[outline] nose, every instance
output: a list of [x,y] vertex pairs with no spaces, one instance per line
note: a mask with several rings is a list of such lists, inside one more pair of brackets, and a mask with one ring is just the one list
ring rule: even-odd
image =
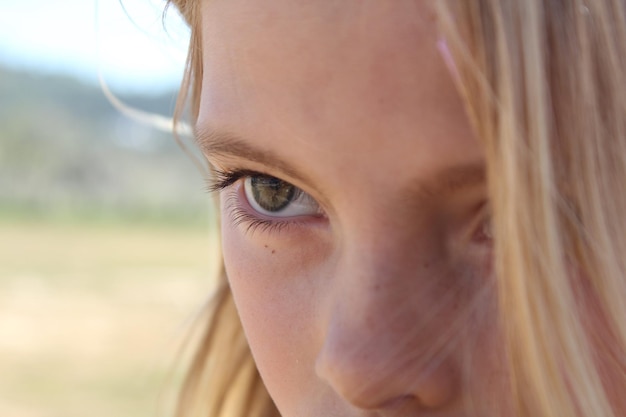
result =
[[431,410],[451,408],[458,394],[458,371],[452,346],[447,339],[450,328],[450,302],[444,301],[446,293],[438,280],[445,269],[422,257],[417,257],[391,245],[361,244],[339,257],[327,300],[325,322],[322,327],[323,343],[316,361],[316,372],[337,394],[357,408],[371,410],[395,409],[400,406],[416,410]]

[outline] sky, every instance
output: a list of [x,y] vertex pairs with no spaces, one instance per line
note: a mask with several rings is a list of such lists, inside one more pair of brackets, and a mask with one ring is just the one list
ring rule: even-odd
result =
[[13,68],[71,75],[88,82],[97,83],[99,70],[114,92],[123,93],[159,92],[177,87],[182,77],[189,34],[188,29],[173,7],[163,24],[162,16],[165,0],[0,0],[0,64]]

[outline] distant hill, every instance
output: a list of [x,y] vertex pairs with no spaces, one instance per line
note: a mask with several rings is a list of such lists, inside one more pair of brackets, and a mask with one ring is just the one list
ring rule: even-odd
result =
[[[0,213],[24,216],[73,216],[150,218],[188,220],[204,216],[208,199],[205,193],[201,175],[189,159],[176,144],[171,134],[161,132],[131,120],[114,109],[99,89],[71,78],[18,72],[0,67]],[[151,96],[125,96],[119,98],[136,108],[164,115],[172,115],[176,93],[170,93]]]

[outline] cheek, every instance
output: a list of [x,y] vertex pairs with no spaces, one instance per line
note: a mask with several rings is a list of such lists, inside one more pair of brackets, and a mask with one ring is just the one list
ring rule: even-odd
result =
[[222,235],[224,259],[228,278],[245,333],[258,368],[272,397],[283,411],[302,405],[303,398],[311,397],[309,388],[314,380],[313,365],[319,346],[319,333],[316,315],[316,304],[322,284],[323,269],[328,261],[327,246],[317,233],[304,230],[284,230],[277,232],[266,231],[247,233],[243,225],[235,226],[224,216]]

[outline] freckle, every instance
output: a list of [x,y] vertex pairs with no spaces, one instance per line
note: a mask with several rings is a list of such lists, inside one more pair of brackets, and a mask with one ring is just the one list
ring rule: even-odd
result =
[[263,246],[266,248],[268,248],[268,245],[266,244]]
[[274,254],[275,252],[275,250],[272,250],[271,253]]

